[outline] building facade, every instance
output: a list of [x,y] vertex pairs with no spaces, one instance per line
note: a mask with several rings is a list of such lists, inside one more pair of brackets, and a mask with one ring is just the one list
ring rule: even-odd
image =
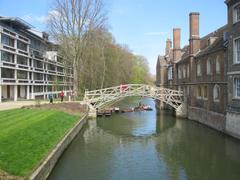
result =
[[63,60],[56,50],[56,46],[48,41],[48,36],[46,33],[33,30],[29,24],[18,18],[14,18],[0,17],[0,102],[11,100],[16,101],[20,99],[26,99],[47,98],[49,94],[56,96],[63,90],[66,96],[71,93],[73,85],[73,75],[72,68],[64,65]]
[[[167,64],[168,74],[167,79],[160,76],[166,76],[159,72],[161,68],[157,70],[157,79],[165,81],[158,84],[165,84],[165,87],[183,90],[185,99],[187,106],[187,117],[218,130],[225,132],[236,137],[240,138],[240,30],[240,2],[237,0],[229,0],[225,2],[228,6],[228,22],[226,25],[203,37],[200,37],[200,14],[195,12],[189,14],[189,44],[182,48],[180,47],[181,35],[181,30],[178,28],[173,29],[173,46],[171,50],[173,56],[169,59]],[[161,62],[157,63],[161,66]]]
[[226,2],[228,10],[228,21],[229,35],[228,33],[229,40],[228,45],[227,66],[228,88],[228,106],[226,120],[226,131],[233,136],[238,137],[240,137],[240,4],[239,0],[227,0]]

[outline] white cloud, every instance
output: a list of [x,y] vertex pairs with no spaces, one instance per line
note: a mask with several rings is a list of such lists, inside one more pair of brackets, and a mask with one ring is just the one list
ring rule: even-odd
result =
[[137,56],[138,55],[140,54],[138,53],[134,51],[133,50],[132,54]]
[[52,15],[53,16],[60,16],[60,15],[59,11],[55,10],[52,10],[48,12],[49,15],[48,16]]
[[52,11],[49,11],[47,15],[43,15],[39,16],[32,14],[27,14],[22,16],[21,18],[26,21],[32,23],[40,23],[45,24],[48,20],[50,16],[60,16],[58,11],[54,10],[50,10]]
[[43,16],[45,15],[39,16],[38,16],[31,14],[27,14],[21,17],[21,18],[26,21],[29,22],[30,22],[45,23],[46,23],[46,22],[48,18],[48,16]]
[[147,32],[143,35],[150,36],[164,36],[168,34],[168,32]]

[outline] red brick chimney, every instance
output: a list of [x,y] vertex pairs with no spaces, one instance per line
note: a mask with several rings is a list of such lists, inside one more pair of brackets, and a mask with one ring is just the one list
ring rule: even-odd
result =
[[181,29],[179,28],[174,28],[173,31],[173,88],[176,89],[177,89],[177,67],[176,65],[177,61],[181,59],[181,44],[180,46],[181,38]]
[[173,31],[173,61],[175,62],[181,59],[181,44],[180,46],[181,42],[181,29],[179,28],[174,28]]
[[199,27],[199,18],[200,14],[197,12],[193,12],[189,14],[190,22],[190,37],[189,41],[190,49],[190,55],[193,55],[197,53],[200,49],[200,44]]
[[172,43],[171,39],[167,39],[166,43],[165,54],[165,55],[169,55],[170,53],[170,51],[172,47]]

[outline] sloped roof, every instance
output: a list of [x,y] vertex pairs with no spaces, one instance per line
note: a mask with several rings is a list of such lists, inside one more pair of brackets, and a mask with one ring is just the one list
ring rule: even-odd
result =
[[214,42],[210,45],[208,46],[204,49],[199,52],[196,56],[197,57],[198,57],[208,54],[221,50],[224,50],[225,46],[224,48],[224,44],[223,37],[219,37],[219,38],[214,41],[216,42]]
[[17,17],[0,17],[0,21],[5,22],[11,23],[15,25],[16,26],[20,27],[24,29],[29,29],[33,28],[33,26],[22,19]]

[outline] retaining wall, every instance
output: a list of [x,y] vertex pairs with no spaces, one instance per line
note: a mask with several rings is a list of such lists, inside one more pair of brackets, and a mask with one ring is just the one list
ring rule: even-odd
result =
[[57,144],[57,145],[48,156],[36,170],[30,175],[29,179],[32,180],[45,180],[51,172],[58,160],[64,151],[69,145],[76,136],[79,133],[83,126],[84,125],[86,124],[88,115],[88,111],[78,122],[65,136],[61,141],[61,142]]
[[236,138],[240,139],[240,114],[238,111],[237,113],[231,112],[227,112],[226,119],[226,133]]
[[218,113],[206,110],[206,109],[199,108],[193,107],[188,107],[188,119],[193,120],[194,120],[201,123],[206,125],[219,131],[220,131],[224,132],[225,128],[225,115],[223,114]]

